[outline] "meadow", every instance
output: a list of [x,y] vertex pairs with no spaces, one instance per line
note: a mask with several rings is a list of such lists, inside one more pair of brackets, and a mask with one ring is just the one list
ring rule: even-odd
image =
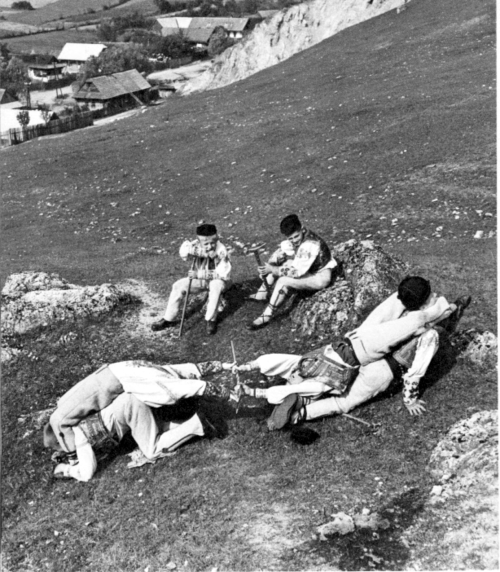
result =
[[[91,284],[136,279],[166,300],[172,281],[188,271],[177,250],[201,220],[217,223],[224,244],[266,242],[270,251],[279,241],[279,220],[293,211],[332,245],[350,238],[371,239],[429,279],[450,300],[468,292],[474,299],[461,325],[497,331],[496,278],[495,3],[491,0],[413,0],[402,14],[388,13],[345,31],[300,54],[231,86],[183,98],[177,97],[126,120],[35,141],[1,151],[2,284],[10,273],[32,269],[56,272],[74,283]],[[104,460],[91,483],[54,481],[50,453],[42,448],[41,435],[29,424],[35,413],[53,406],[58,396],[102,363],[142,357],[159,363],[231,358],[231,340],[241,361],[269,352],[300,352],[321,342],[313,336],[303,340],[285,315],[260,333],[248,333],[243,325],[259,311],[242,301],[257,283],[254,262],[236,249],[233,256],[235,287],[231,296],[232,306],[215,337],[206,337],[201,314],[190,315],[182,340],[171,333],[137,336],[138,305],[104,319],[63,326],[18,340],[32,357],[2,367],[4,564],[7,571],[196,570],[401,570],[415,553],[434,569],[446,569],[446,552],[440,545],[448,530],[462,527],[459,513],[453,521],[436,521],[410,546],[401,540],[433,484],[425,468],[431,450],[453,423],[480,410],[497,408],[496,372],[474,366],[445,352],[435,361],[422,386],[428,413],[415,419],[407,413],[399,391],[392,391],[354,412],[378,428],[376,432],[345,418],[330,418],[311,425],[322,437],[306,449],[292,443],[287,432],[268,434],[264,421],[270,409],[245,405],[236,416],[231,409],[204,400],[198,403],[228,429],[225,439],[190,443],[171,458],[133,470],[126,469],[129,441]],[[337,511],[351,513],[365,508],[385,514],[391,525],[383,534],[330,544],[318,542],[313,530]],[[71,330],[77,336],[62,347],[55,342]]]

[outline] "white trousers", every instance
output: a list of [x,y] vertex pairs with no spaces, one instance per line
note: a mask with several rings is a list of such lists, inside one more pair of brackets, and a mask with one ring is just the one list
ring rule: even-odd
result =
[[[185,422],[179,423],[168,423],[159,427],[151,408],[146,405],[131,394],[124,393],[117,397],[109,407],[113,425],[119,439],[130,431],[139,448],[148,459],[155,459],[163,452],[169,452],[174,450],[184,443],[196,436],[204,436],[204,431],[200,419],[196,414]],[[107,416],[107,411],[103,409],[103,417]]]
[[[193,279],[191,282],[191,288],[190,292],[194,294],[205,291],[209,292],[205,318],[208,321],[216,318],[217,314],[220,297],[227,286],[226,282],[220,279],[204,280]],[[187,292],[189,282],[189,278],[182,278],[173,284],[164,316],[164,320],[173,321],[177,318],[180,308],[181,303]]]
[[[267,283],[271,286],[275,285],[269,302],[273,305],[279,305],[280,292],[287,293],[288,289],[300,291],[318,291],[327,287],[330,283],[332,270],[329,268],[324,268],[314,274],[307,274],[299,278],[296,278],[284,276],[277,278],[270,274],[266,276]],[[257,293],[258,297],[266,298],[267,289],[264,282],[260,287]]]

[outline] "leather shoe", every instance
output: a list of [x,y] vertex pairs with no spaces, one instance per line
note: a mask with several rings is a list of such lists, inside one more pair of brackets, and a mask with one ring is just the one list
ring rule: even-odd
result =
[[257,319],[247,325],[246,328],[251,331],[255,331],[263,328],[267,326],[271,320],[271,316],[259,316]]
[[208,322],[207,320],[206,330],[208,335],[213,335],[216,333],[217,329],[217,324],[215,320],[209,320]]
[[175,322],[170,321],[163,319],[160,320],[155,322],[151,325],[152,332],[153,331],[160,331],[170,327],[176,326]]

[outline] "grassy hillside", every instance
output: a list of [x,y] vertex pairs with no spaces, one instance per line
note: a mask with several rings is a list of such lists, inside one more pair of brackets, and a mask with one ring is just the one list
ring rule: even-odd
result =
[[88,30],[73,30],[61,30],[57,31],[6,39],[5,42],[10,50],[14,53],[32,53],[32,50],[36,50],[36,53],[53,53],[57,56],[67,42],[80,43],[94,43],[98,42],[96,31]]
[[103,10],[103,6],[112,7],[118,5],[121,0],[57,0],[57,1],[33,11],[26,11],[9,14],[8,18],[14,21],[38,26],[48,22],[53,22],[57,20],[63,20],[75,15],[97,12]]
[[[266,241],[271,249],[279,241],[278,220],[293,211],[332,244],[352,237],[371,238],[410,263],[450,298],[469,291],[475,299],[463,324],[496,329],[495,6],[493,0],[413,0],[401,15],[392,12],[348,30],[287,61],[228,88],[175,100],[126,120],[2,150],[1,268],[4,276],[28,268],[55,271],[71,281],[89,284],[134,278],[166,297],[172,281],[188,270],[176,254],[181,240],[192,235],[199,220],[216,221],[225,243]],[[413,419],[402,406],[400,395],[387,395],[356,412],[362,418],[380,425],[381,431],[370,432],[342,417],[314,424],[322,439],[306,450],[292,446],[286,433],[271,436],[257,421],[269,412],[243,407],[237,419],[226,410],[219,412],[229,426],[227,439],[189,444],[172,459],[129,472],[123,455],[109,457],[91,484],[53,482],[49,457],[36,435],[24,438],[26,427],[17,419],[51,405],[61,393],[101,363],[136,357],[164,361],[229,359],[232,339],[242,361],[266,351],[300,351],[319,342],[297,336],[286,317],[257,335],[244,330],[243,323],[259,311],[241,303],[241,292],[249,292],[254,271],[252,260],[236,254],[234,307],[214,338],[205,338],[201,315],[189,318],[185,337],[180,341],[165,334],[141,339],[133,336],[134,309],[123,319],[119,316],[77,328],[70,324],[46,336],[23,341],[37,361],[3,367],[4,505],[4,551],[8,570],[160,570],[172,563],[182,570],[250,570],[403,569],[410,549],[398,539],[421,505],[419,498],[432,486],[425,468],[430,451],[452,423],[478,410],[497,407],[496,374],[442,360],[431,372],[424,387],[428,413]],[[335,547],[311,540],[312,528],[339,510],[349,513],[364,507],[386,511],[392,525],[385,535]],[[430,531],[426,538],[415,538],[416,549],[431,559],[439,553],[440,539]],[[77,340],[59,349],[55,341],[68,330],[77,331]],[[368,560],[366,549],[382,560]]]

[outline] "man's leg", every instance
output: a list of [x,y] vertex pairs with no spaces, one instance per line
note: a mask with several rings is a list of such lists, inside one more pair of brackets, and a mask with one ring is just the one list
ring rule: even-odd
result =
[[400,343],[414,336],[425,332],[429,326],[449,316],[455,309],[455,305],[447,302],[445,298],[441,296],[433,306],[424,310],[410,312],[404,317],[372,326],[362,325],[346,335],[352,345],[355,354],[360,364],[364,365],[381,359]]
[[[165,312],[163,318],[155,322],[151,326],[152,331],[159,331],[175,325],[182,301],[187,293],[189,282],[189,278],[182,278],[173,284]],[[194,278],[191,282],[191,286],[190,290],[193,294],[205,289],[201,281]]]
[[216,324],[219,302],[222,294],[226,287],[226,282],[219,279],[214,279],[209,281],[208,287],[209,293],[205,319],[207,322],[207,332],[211,335],[216,334]]
[[388,388],[393,378],[393,374],[389,366],[385,360],[380,360],[359,368],[359,373],[353,384],[346,394],[339,396],[329,397],[315,401],[304,406],[304,410],[298,413],[297,417],[301,417],[304,421],[332,415],[346,413],[363,403],[371,399]]
[[149,459],[155,459],[164,452],[170,452],[195,436],[204,436],[204,430],[197,415],[171,430],[161,433],[152,410],[143,403],[130,394],[124,394],[113,402],[114,415],[116,424],[120,427],[120,438],[128,427],[133,437],[143,454]]
[[249,329],[258,329],[265,326],[271,320],[273,315],[277,308],[283,304],[290,291],[318,291],[327,287],[331,281],[331,269],[325,268],[316,273],[299,278],[293,278],[285,276],[280,277],[276,282],[269,304],[265,308],[263,313],[250,325]]
[[62,448],[67,451],[75,451],[74,434],[71,428],[76,425],[87,416],[105,408],[119,395],[124,391],[120,382],[111,372],[107,366],[102,366],[101,368],[78,383],[59,399],[56,410],[52,414],[50,418],[50,424]]
[[[265,283],[264,284],[264,280],[256,293],[249,296],[248,299],[258,302],[266,302],[268,299],[268,290]],[[271,288],[272,288],[276,281],[276,279],[272,274],[268,274],[264,279]]]

